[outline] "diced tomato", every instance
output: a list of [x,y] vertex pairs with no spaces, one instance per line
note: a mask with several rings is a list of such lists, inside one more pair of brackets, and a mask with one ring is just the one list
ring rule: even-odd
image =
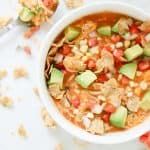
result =
[[142,40],[140,35],[138,35],[138,36],[135,40],[136,44],[141,44]]
[[106,45],[103,47],[105,49],[103,50],[112,51],[112,47],[110,45]]
[[77,97],[71,100],[72,105],[76,108],[78,108],[80,104],[80,99]]
[[115,43],[119,42],[121,39],[122,38],[118,35],[113,35],[111,38],[112,42]]
[[62,49],[60,51],[63,55],[67,55],[71,53],[71,47],[67,45],[64,45]]
[[96,63],[95,60],[91,59],[87,61],[87,67],[90,69],[94,69],[96,67]]
[[104,108],[104,111],[108,113],[112,113],[116,111],[116,108],[111,104],[109,103],[108,102]]
[[106,123],[110,122],[109,121],[110,115],[109,113],[106,113],[102,115],[102,120]]
[[150,146],[150,132],[145,133],[144,135],[140,136],[139,140],[143,143],[145,143],[149,148]]
[[62,62],[61,63],[54,65],[59,69],[65,69],[65,68]]
[[115,61],[115,66],[116,70],[119,70],[120,68],[123,64],[124,63],[120,61],[120,60],[116,58]]
[[127,85],[128,85],[130,80],[128,80],[130,79],[125,76],[123,76],[121,80],[121,84],[126,86]]
[[149,69],[150,69],[150,61],[146,60],[144,61],[140,61],[138,65],[138,69],[141,71],[145,71]]
[[88,43],[89,47],[93,47],[97,45],[98,43],[98,41],[96,37],[94,38],[90,38],[88,41]]
[[139,33],[139,30],[137,25],[136,24],[132,24],[130,28],[130,32],[133,34],[135,34]]
[[145,135],[141,135],[143,136],[139,136],[141,137],[139,138],[142,143],[143,141],[143,143],[147,140],[147,136]]
[[113,54],[117,59],[121,61],[124,54],[124,51],[121,49],[118,49],[114,50]]
[[99,75],[97,79],[98,82],[103,83],[104,83],[104,82],[109,80],[105,73],[103,73]]

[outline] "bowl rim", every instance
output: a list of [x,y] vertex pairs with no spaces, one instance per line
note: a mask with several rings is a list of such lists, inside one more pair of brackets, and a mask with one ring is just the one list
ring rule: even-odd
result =
[[146,120],[142,123],[130,129],[124,131],[111,133],[104,135],[93,135],[78,127],[66,119],[65,118],[59,111],[54,102],[52,98],[48,93],[48,91],[45,83],[44,70],[46,58],[49,49],[52,43],[60,32],[68,25],[73,22],[80,18],[89,14],[90,14],[107,11],[114,12],[122,13],[132,17],[143,21],[149,19],[150,19],[150,15],[141,9],[123,2],[114,2],[108,1],[110,2],[96,2],[92,4],[83,6],[83,7],[77,9],[70,12],[58,21],[51,29],[47,34],[45,39],[44,39],[40,49],[41,54],[40,55],[38,67],[38,87],[40,96],[47,110],[51,116],[56,122],[59,126],[72,135],[84,141],[97,144],[116,144],[126,142],[130,140],[134,139],[140,136],[144,133],[150,130],[150,123],[149,119]]

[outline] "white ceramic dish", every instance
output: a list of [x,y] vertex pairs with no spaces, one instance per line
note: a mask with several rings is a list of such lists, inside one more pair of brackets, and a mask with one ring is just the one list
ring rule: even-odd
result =
[[125,142],[134,139],[138,137],[149,130],[150,130],[150,120],[149,118],[144,122],[133,128],[124,131],[111,133],[105,135],[99,136],[101,135],[93,135],[78,127],[74,125],[63,117],[64,116],[60,113],[52,99],[49,95],[47,89],[44,76],[44,69],[46,57],[49,49],[52,43],[60,32],[68,25],[78,19],[89,14],[106,11],[116,12],[128,15],[140,20],[144,21],[145,20],[149,20],[150,16],[144,12],[142,10],[124,3],[116,2],[105,2],[103,3],[99,3],[91,4],[81,8],[75,10],[64,16],[49,32],[44,40],[42,45],[41,48],[41,52],[38,71],[39,75],[39,89],[40,95],[45,105],[45,106],[52,117],[57,123],[59,125],[68,132],[74,136],[79,138],[85,141],[94,143],[99,144],[115,144]]

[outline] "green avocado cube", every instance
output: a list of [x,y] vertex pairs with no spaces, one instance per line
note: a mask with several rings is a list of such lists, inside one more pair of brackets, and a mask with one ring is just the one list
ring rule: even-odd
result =
[[100,35],[107,36],[111,36],[111,26],[101,26],[103,27],[99,27],[97,30],[97,31],[99,34]]
[[120,33],[119,32],[118,22],[112,27],[112,31],[116,33]]
[[55,83],[60,85],[60,87],[62,87],[64,75],[61,71],[55,68],[52,68],[51,73],[50,79],[48,83],[49,84],[54,84]]
[[88,70],[86,70],[86,71],[82,73],[75,78],[76,82],[84,88],[86,88],[97,79],[97,77],[92,71]]
[[150,90],[148,91],[147,91],[144,95],[140,104],[140,108],[141,108],[146,111],[150,110]]
[[134,79],[136,74],[137,66],[137,64],[135,63],[129,63],[124,65],[120,68],[119,73],[120,73],[126,76],[131,79]]
[[32,19],[35,15],[29,8],[25,7],[24,6],[21,12],[20,11],[19,17],[22,22],[28,22],[32,20]]
[[115,111],[117,112],[112,113],[110,117],[110,121],[111,125],[115,126],[113,127],[124,128],[125,126],[125,125],[127,117],[127,109],[125,107],[121,106]]
[[70,42],[77,38],[80,34],[81,32],[79,28],[75,27],[67,27],[65,31],[65,36],[66,40]]
[[137,44],[125,50],[124,54],[125,58],[129,61],[131,61],[135,59],[143,54],[143,48],[139,45]]
[[144,55],[150,57],[150,43],[146,43],[144,46]]

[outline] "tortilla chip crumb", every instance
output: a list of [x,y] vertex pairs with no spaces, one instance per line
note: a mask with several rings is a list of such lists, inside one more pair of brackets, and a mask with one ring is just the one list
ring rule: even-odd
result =
[[42,118],[46,127],[51,128],[56,128],[56,123],[55,122],[48,113],[49,112],[45,109],[47,108],[42,108],[41,113]]
[[39,97],[40,95],[39,96],[39,92],[38,88],[34,87],[33,90],[35,94],[35,95]]
[[0,17],[0,28],[1,28],[5,26],[10,22],[11,18],[9,17]]
[[62,144],[58,144],[55,146],[55,150],[63,150],[63,148]]
[[2,97],[0,97],[0,104],[5,107],[12,107],[13,106],[13,102],[11,98],[6,96]]
[[7,75],[7,71],[5,70],[0,70],[0,80],[6,77]]
[[71,8],[76,8],[82,6],[83,4],[83,0],[66,0],[66,3],[67,7],[73,9]]
[[18,135],[21,137],[26,138],[27,136],[27,132],[24,126],[22,125],[20,125],[18,129]]
[[27,71],[23,68],[19,67],[21,68],[18,68],[14,69],[13,75],[14,73],[14,78],[17,78],[15,79],[23,77],[27,77],[28,75]]

